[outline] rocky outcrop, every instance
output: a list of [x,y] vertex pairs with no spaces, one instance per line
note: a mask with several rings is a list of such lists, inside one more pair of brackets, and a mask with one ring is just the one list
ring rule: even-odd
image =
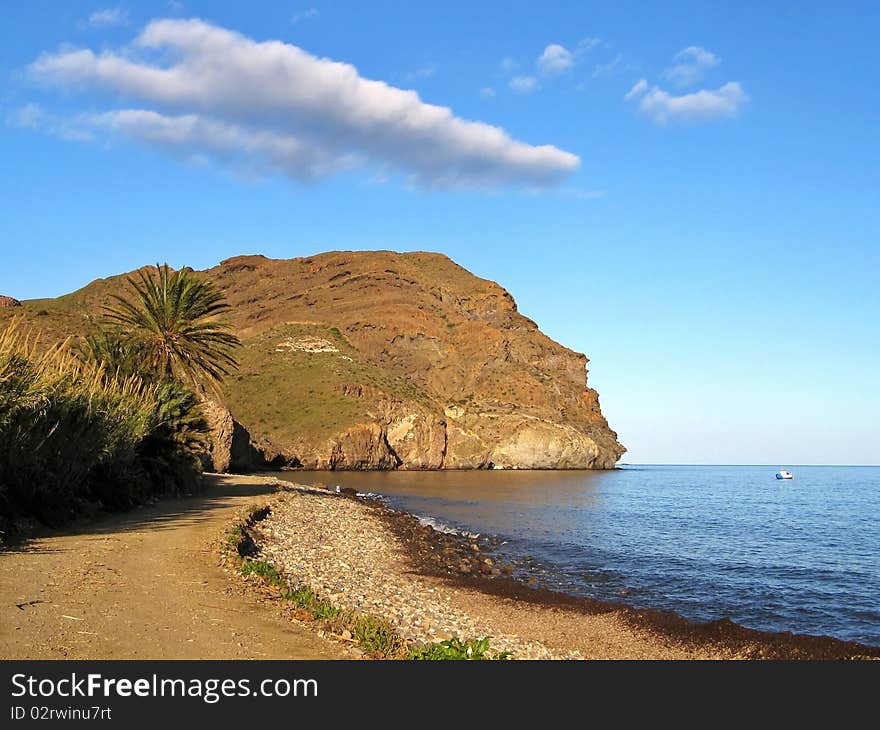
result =
[[386,430],[378,423],[365,423],[349,429],[339,436],[332,439],[329,445],[329,453],[326,461],[318,455],[315,459],[315,468],[337,470],[382,470],[393,469],[400,466],[401,462],[388,443]]
[[207,399],[202,401],[202,409],[209,428],[209,438],[207,448],[203,458],[203,465],[207,470],[215,472],[226,472],[230,469],[234,427],[234,420],[229,409],[213,400]]
[[230,470],[236,472],[243,472],[267,470],[277,470],[303,467],[296,455],[287,454],[267,439],[255,439],[242,424],[233,420],[233,433],[230,450]]
[[504,428],[506,432],[492,447],[491,462],[495,468],[519,468],[523,463],[534,469],[573,468],[582,468],[585,464],[593,467],[599,454],[599,446],[587,436],[568,426],[536,420],[514,422]]
[[19,307],[21,306],[21,302],[11,297],[7,296],[0,295],[0,308]]
[[209,436],[206,450],[202,457],[203,466],[206,470],[221,473],[231,471],[244,472],[271,469],[298,468],[302,466],[296,457],[286,455],[269,442],[256,443],[246,428],[235,420],[227,407],[211,399],[204,399],[201,404],[209,429]]
[[446,465],[447,441],[446,422],[432,414],[411,413],[392,422],[387,430],[387,441],[399,459],[402,467],[408,469],[443,469]]

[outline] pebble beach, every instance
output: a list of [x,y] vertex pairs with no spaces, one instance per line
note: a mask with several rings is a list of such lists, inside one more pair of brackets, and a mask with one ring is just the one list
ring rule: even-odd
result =
[[859,646],[820,638],[762,634],[723,620],[715,625],[694,626],[675,616],[635,611],[623,605],[611,606],[532,589],[503,574],[475,537],[441,533],[411,517],[370,500],[317,487],[277,482],[279,492],[268,499],[269,514],[252,527],[261,557],[280,570],[290,584],[306,586],[336,606],[388,620],[409,645],[431,644],[455,637],[465,640],[489,638],[494,651],[508,652],[515,659],[728,659],[861,656]]

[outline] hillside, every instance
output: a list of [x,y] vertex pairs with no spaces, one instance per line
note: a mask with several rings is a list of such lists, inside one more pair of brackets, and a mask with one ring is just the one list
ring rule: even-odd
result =
[[[256,468],[266,465],[330,469],[611,468],[624,451],[600,410],[597,393],[586,386],[586,357],[552,341],[530,320],[518,313],[512,295],[493,282],[478,278],[441,254],[378,252],[336,252],[289,260],[240,255],[201,273],[220,288],[232,306],[230,319],[243,343],[240,370],[228,380],[211,415],[216,429],[215,467]],[[110,293],[124,291],[125,276],[97,280],[77,292],[59,298],[24,301],[18,307],[0,309],[0,321],[21,315],[49,341],[94,329]]]

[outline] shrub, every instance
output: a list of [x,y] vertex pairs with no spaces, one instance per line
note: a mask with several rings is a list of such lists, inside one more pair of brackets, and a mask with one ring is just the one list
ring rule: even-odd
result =
[[253,574],[257,575],[264,579],[268,584],[279,586],[283,585],[283,580],[279,572],[269,562],[262,560],[250,560],[243,563],[241,570],[243,575],[247,576]]
[[34,517],[49,525],[67,521],[91,502],[107,508],[126,508],[152,495],[190,488],[199,480],[198,464],[191,453],[195,436],[202,428],[193,397],[174,384],[146,384],[139,376],[108,371],[103,364],[77,359],[65,342],[40,353],[13,323],[0,333],[0,518]]
[[505,660],[510,658],[510,654],[506,652],[491,652],[488,638],[473,640],[465,642],[456,637],[448,640],[421,647],[411,649],[407,657],[411,660]]

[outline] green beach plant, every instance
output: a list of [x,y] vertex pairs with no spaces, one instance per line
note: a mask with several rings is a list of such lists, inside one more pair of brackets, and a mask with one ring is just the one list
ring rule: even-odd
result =
[[411,649],[407,657],[411,660],[428,661],[441,660],[505,660],[511,658],[510,652],[491,652],[489,638],[477,640],[464,641],[455,637],[448,640]]

